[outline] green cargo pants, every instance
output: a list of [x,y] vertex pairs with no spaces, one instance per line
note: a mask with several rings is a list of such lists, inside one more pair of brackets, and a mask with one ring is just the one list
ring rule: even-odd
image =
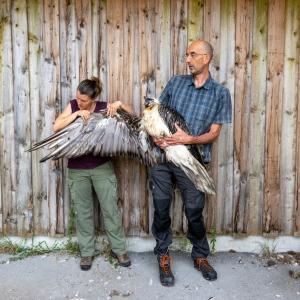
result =
[[118,255],[126,253],[125,236],[117,206],[117,180],[111,162],[106,163],[93,169],[69,169],[68,180],[71,195],[74,205],[76,217],[76,227],[77,237],[82,257],[91,256],[95,255],[95,236],[93,212],[93,203],[92,186],[93,186],[99,200],[105,227],[106,233],[110,242],[112,250]]

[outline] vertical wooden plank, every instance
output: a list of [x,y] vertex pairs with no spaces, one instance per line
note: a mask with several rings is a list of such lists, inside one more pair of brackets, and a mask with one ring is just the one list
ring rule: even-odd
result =
[[[156,20],[157,44],[157,51],[156,82],[156,96],[158,99],[162,91],[166,85],[171,76],[171,14],[171,0],[162,0],[164,1],[157,0],[156,3],[157,11],[158,9]],[[182,205],[180,195],[175,197],[178,198],[177,203],[181,208],[177,210],[177,214],[178,218],[173,219],[172,224],[173,229],[176,232],[182,232]],[[152,194],[150,193],[149,206],[149,214],[150,226],[152,225],[154,214]]]
[[252,39],[253,47],[251,55],[252,59],[252,72],[251,93],[250,116],[249,143],[248,162],[249,160],[249,195],[248,201],[249,205],[247,209],[248,211],[248,223],[247,234],[259,234],[262,230],[262,209],[263,201],[264,179],[264,159],[265,137],[263,133],[265,132],[265,104],[266,88],[267,64],[266,60],[267,54],[267,1],[255,1],[254,6],[254,11],[253,32]]
[[251,66],[250,62],[251,40],[253,13],[253,1],[249,0],[238,0],[236,4],[236,36],[235,57],[236,61],[235,74],[235,86],[234,95],[235,99],[234,120],[234,172],[233,174],[234,178],[233,211],[233,231],[237,233],[246,233],[247,227],[247,200],[248,180],[249,176],[248,167],[249,127],[250,105],[250,88]]
[[[3,163],[2,163],[4,158],[3,151],[3,114],[4,116],[3,109],[3,95],[2,95],[4,88],[5,82],[4,84],[3,77],[4,70],[3,58],[5,54],[4,55],[5,52],[3,43],[4,43],[5,30],[7,27],[8,13],[6,5],[9,3],[2,1],[0,3],[0,89],[1,93],[0,102],[0,169],[3,170]],[[3,232],[3,194],[2,190],[3,188],[4,182],[2,178],[2,170],[0,173],[0,233],[2,236]]]
[[[172,59],[171,54],[171,0],[165,0],[163,1],[157,1],[158,14],[156,22],[157,26],[157,43],[158,45],[156,75],[156,97],[158,98],[171,76],[171,63]],[[172,230],[176,233],[182,233],[182,202],[178,191],[175,191],[176,206],[175,204],[172,206],[171,213],[173,215],[172,226]],[[149,212],[150,226],[153,221],[153,213],[154,213],[152,196],[151,196],[149,207]],[[173,210],[176,210],[177,214],[174,215]],[[177,208],[175,207],[180,206]]]
[[[59,106],[60,92],[60,76],[59,37],[59,4],[58,0],[44,0],[43,13],[43,25],[42,29],[43,35],[43,53],[41,66],[43,71],[43,79],[41,82],[41,86],[40,94],[45,104],[45,122],[44,129],[45,135],[49,135],[52,131],[53,123],[57,114],[57,106]],[[60,215],[63,208],[63,201],[62,196],[63,192],[62,185],[62,166],[60,161],[52,161],[48,163],[48,172],[46,177],[48,180],[47,196],[49,216],[48,218],[49,228],[49,232],[52,236],[59,232],[57,227],[58,223],[58,214]]]
[[298,99],[297,97],[298,83],[297,79],[299,75],[298,71],[299,57],[299,40],[300,10],[299,1],[293,0],[288,0],[286,3],[286,13],[285,17],[286,21],[285,26],[284,73],[283,88],[283,103],[282,130],[281,141],[284,146],[280,155],[281,162],[280,163],[281,177],[280,179],[282,188],[281,191],[281,197],[283,205],[283,217],[284,223],[281,229],[284,234],[292,235],[293,229],[293,220],[295,193],[295,184],[296,152],[296,142],[297,110]]
[[[224,233],[232,233],[233,217],[233,128],[232,124],[227,124],[223,126],[219,139],[218,137],[218,174],[217,197],[218,215],[221,228]],[[226,86],[229,90],[232,97],[232,107],[234,107],[234,77],[235,55],[235,1],[231,0],[221,2],[221,17],[220,22],[221,26],[220,47],[220,83]]]
[[221,16],[220,18],[221,13],[220,2],[219,0],[207,0],[204,4],[204,39],[211,43],[214,49],[214,55],[213,60],[210,65],[210,70],[212,77],[217,80],[219,79],[220,59],[220,30],[221,32],[220,24]]
[[[98,41],[93,37],[93,70],[96,72],[92,74],[97,74],[97,71],[100,79],[103,85],[103,89],[101,94],[99,98],[103,101],[108,101],[108,83],[107,64],[108,60],[107,37],[107,19],[106,12],[107,14],[106,0],[100,0],[98,4],[95,2],[93,9],[93,17],[95,16],[92,23],[93,29],[93,35],[96,35],[99,31]],[[100,207],[98,205],[97,208],[99,210],[95,210],[96,216],[96,221],[100,219],[100,226],[102,230],[104,228],[103,219],[101,216],[101,210],[99,214]],[[97,23],[97,18],[95,14],[95,8],[100,7],[97,13],[99,20]]]
[[[65,108],[70,100],[71,90],[71,79],[68,73],[68,45],[67,47],[68,32],[67,34],[68,27],[71,21],[70,7],[68,5],[66,0],[60,0],[59,3],[59,41],[60,71],[60,98],[56,104],[57,109],[56,114],[59,115],[61,111]],[[58,217],[58,231],[66,233],[68,226],[69,222],[70,204],[70,198],[68,185],[67,178],[67,161],[63,159],[62,164],[62,170],[61,174],[62,178],[62,192],[63,206]]]
[[[220,0],[213,0],[211,1],[205,1],[204,6],[204,39],[211,43],[214,49],[214,54],[213,59],[210,65],[210,69],[211,75],[215,80],[219,80],[220,60]],[[220,230],[220,226],[217,226],[217,200],[216,196],[210,196],[205,198],[207,199],[205,206],[204,218],[207,229],[209,231],[213,228]],[[218,157],[217,153],[218,147],[218,141],[213,143],[212,156],[212,162],[209,167],[209,170],[212,174],[214,181],[217,187],[218,177]]]
[[[300,236],[300,105],[299,107],[300,99],[300,88],[299,90],[300,82],[300,76],[298,76],[298,96],[297,117],[297,129],[296,136],[297,140],[296,153],[296,173],[295,194],[294,215],[294,235],[296,236]],[[300,52],[298,49],[298,62],[300,59]],[[298,70],[298,74],[300,74],[300,66],[299,64]]]
[[61,82],[60,87],[60,100],[58,106],[59,109],[58,114],[65,108],[70,100],[71,90],[70,77],[68,73],[69,62],[68,59],[68,31],[70,28],[70,23],[72,22],[70,5],[67,4],[67,0],[59,1],[59,40],[60,40],[59,44],[60,52],[59,51],[60,59],[60,78]]
[[187,29],[188,35],[188,43],[189,43],[200,38],[203,39],[204,35],[204,30],[203,26],[204,18],[204,0],[189,0],[188,3],[188,31]]
[[16,211],[14,212],[17,224],[17,233],[21,235],[26,235],[32,233],[32,193],[31,170],[31,162],[29,153],[24,153],[26,149],[30,146],[30,113],[29,90],[28,49],[27,15],[26,10],[26,1],[12,1],[12,27],[13,49],[13,54],[14,90],[13,94],[14,100],[14,110],[15,136],[16,142],[15,153],[16,157],[14,168],[16,168],[16,197],[15,199]]
[[100,9],[99,18],[100,18],[98,26],[99,26],[99,46],[98,50],[99,64],[101,65],[97,65],[97,68],[99,68],[99,76],[103,84],[103,90],[101,96],[102,101],[107,101],[108,99],[108,76],[107,69],[108,51],[108,47],[107,42],[108,44],[107,33],[107,7],[106,0],[100,0]]
[[[139,22],[142,22],[142,27],[140,43],[140,65],[141,85],[140,90],[141,112],[144,108],[144,96],[156,96],[157,86],[158,88],[157,76],[156,69],[157,71],[158,53],[152,49],[158,49],[158,37],[159,35],[157,26],[158,24],[158,16],[159,10],[166,18],[169,12],[165,11],[161,12],[159,7],[156,6],[156,2],[148,0],[145,4],[145,8],[140,5],[139,18]],[[150,192],[147,188],[148,184],[146,178],[147,173],[145,168],[141,166],[141,175],[142,175],[140,184],[145,187],[142,191],[142,194],[145,200],[142,204],[145,209],[143,215],[149,219],[148,213],[149,211],[145,206],[149,206],[148,196]],[[144,228],[148,227],[147,232],[149,232],[149,222],[145,220],[144,224]],[[169,4],[166,2],[163,3],[163,9],[167,8]],[[145,52],[142,50],[145,44],[146,46]],[[151,226],[153,218],[150,218],[150,225]],[[163,23],[163,27],[167,25],[161,20]],[[147,64],[144,65],[145,59]],[[168,65],[168,61],[165,63]]]
[[79,63],[80,63],[78,51],[78,39],[80,39],[80,35],[78,32],[77,23],[78,25],[77,15],[75,11],[76,4],[76,0],[67,1],[67,20],[70,22],[67,22],[67,78],[69,78],[71,87],[70,92],[69,99],[74,99],[78,85],[80,80],[79,69]]
[[91,77],[92,73],[92,34],[93,36],[92,30],[91,5],[91,1],[76,0],[75,3],[76,27],[77,27],[76,43],[79,62],[79,82],[87,78]]
[[109,85],[108,98],[112,101],[122,98],[123,84],[122,72],[123,64],[123,31],[122,22],[123,16],[122,5],[122,1],[119,0],[115,1],[107,1],[107,11],[108,33],[107,37],[108,41],[108,75]]
[[[108,96],[109,102],[113,102],[117,100],[123,100],[123,95],[122,97],[124,83],[122,75],[123,69],[123,54],[124,50],[123,43],[124,34],[123,19],[123,10],[122,1],[118,0],[119,1],[107,1],[107,44],[108,50],[107,54],[108,92]],[[130,187],[127,183],[129,166],[128,159],[117,160],[115,166],[119,184],[119,198],[122,208],[123,224],[126,232],[128,232],[130,225],[130,208],[131,210]]]
[[[203,24],[204,21],[203,16],[204,12],[203,8],[204,4],[204,1],[194,0],[189,0],[187,4],[187,45],[191,42],[200,38],[203,38],[204,33]],[[183,218],[183,229],[185,233],[187,230],[187,221],[184,213],[183,212],[183,206],[180,195],[178,189],[175,192],[175,200],[173,208],[174,210],[173,214],[175,222],[173,222],[173,231],[178,234],[179,232],[179,227],[181,224],[181,222],[178,222],[181,214],[179,216],[177,212],[182,212],[184,217]],[[204,213],[204,218],[206,218],[206,210]],[[176,220],[175,216],[179,218]]]
[[[136,2],[130,1],[123,1],[122,5],[119,9],[123,11],[121,26],[123,30],[123,53],[120,55],[124,62],[122,69],[124,88],[122,92],[122,97],[120,100],[132,107],[133,99],[133,95],[132,91],[133,85],[133,67],[134,63],[137,59],[136,54],[138,47],[135,37],[137,36],[136,28],[136,24],[138,24],[138,6]],[[139,233],[140,229],[140,217],[141,219],[140,201],[143,201],[140,196],[139,179],[140,172],[138,163],[127,159],[120,162],[119,166],[121,170],[121,174],[125,175],[126,177],[122,179],[122,186],[120,186],[121,194],[123,190],[128,197],[127,202],[128,212],[123,208],[123,212],[124,220],[127,220],[126,225],[126,229],[130,235],[135,235]],[[125,171],[123,167],[126,165],[127,170]]]
[[188,12],[187,4],[187,0],[179,0],[177,1],[171,1],[171,41],[172,73],[174,75],[182,74],[186,74],[187,69],[185,61],[185,56],[187,44],[187,10]]
[[282,227],[282,207],[280,177],[280,153],[285,147],[281,151],[281,133],[282,103],[283,73],[284,36],[285,32],[285,1],[270,1],[268,11],[268,62],[266,106],[266,131],[265,154],[265,171],[264,202],[263,231],[269,233],[278,233]]
[[157,21],[156,19],[157,29],[156,27],[158,43],[157,52],[157,56],[156,79],[156,97],[158,98],[171,76],[170,72],[171,64],[171,54],[170,39],[171,35],[170,24],[170,11],[171,7],[170,0],[165,0],[163,1],[157,0],[156,6],[158,10]]
[[[144,97],[149,96],[155,96],[155,67],[154,62],[155,58],[154,53],[151,48],[155,42],[155,40],[151,31],[151,26],[155,27],[155,24],[151,24],[153,17],[153,10],[148,1],[139,1],[139,29],[140,31],[139,48],[140,53],[139,58],[141,87],[141,91],[140,95],[141,99],[140,107],[140,111],[142,111],[144,107]],[[155,31],[155,28],[152,29]]]
[[[76,91],[79,81],[79,68],[78,47],[77,21],[75,13],[75,8],[76,4],[74,0],[68,1],[64,0],[59,2],[60,6],[59,12],[60,18],[60,68],[61,84],[60,88],[61,92],[60,110],[63,110],[67,105],[69,101],[75,98]],[[65,230],[68,228],[70,211],[72,205],[68,187],[67,177],[68,171],[66,167],[66,160],[63,164],[62,174],[64,186],[63,194],[64,196],[64,224]]]
[[[41,29],[42,27],[43,3],[37,0],[35,1],[29,1],[27,6],[28,24],[28,35],[29,57],[29,65],[30,101],[31,123],[31,131],[32,143],[42,140],[42,131],[44,124],[44,105],[40,98],[40,83],[41,58],[43,49],[41,44],[42,34]],[[46,172],[45,165],[40,164],[39,161],[45,152],[45,151],[31,152],[32,164],[31,163],[32,172],[33,205],[34,212],[33,217],[34,234],[47,233],[47,231],[42,231],[40,227],[40,219],[44,218],[48,218],[48,214],[44,215],[42,210],[43,202],[47,207],[47,201],[46,197],[47,191],[47,184],[42,174]],[[49,228],[46,225],[46,230]]]
[[91,35],[90,33],[87,35],[91,36],[91,65],[92,63],[91,70],[91,75],[98,77],[99,77],[99,71],[100,60],[99,62],[100,57],[99,52],[100,54],[100,25],[99,27],[100,21],[100,4],[99,0],[92,0],[91,3]]
[[17,232],[15,220],[11,219],[12,214],[16,209],[15,192],[16,188],[15,171],[15,150],[14,132],[13,101],[13,67],[12,54],[11,13],[11,1],[2,0],[0,3],[0,59],[0,165],[1,171],[0,216],[0,232],[3,234],[7,234],[12,232],[16,233]]
[[[187,44],[187,36],[188,14],[188,4],[187,0],[182,0],[180,1],[171,1],[171,16],[170,14],[171,22],[171,63],[171,75],[181,75],[186,74],[187,70],[185,60],[185,56]],[[172,222],[172,229],[179,232],[179,228],[182,227],[184,232],[188,231],[187,230],[187,223],[185,215],[182,209],[182,200],[179,191],[175,189],[174,196],[174,200],[171,208]]]

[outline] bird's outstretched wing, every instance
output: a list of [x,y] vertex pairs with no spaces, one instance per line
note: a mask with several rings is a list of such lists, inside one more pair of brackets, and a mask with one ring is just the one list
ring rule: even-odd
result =
[[154,144],[152,140],[146,132],[140,129],[140,123],[141,119],[119,108],[115,117],[107,117],[106,114],[98,113],[92,113],[86,124],[81,118],[77,118],[74,122],[70,124],[60,131],[33,145],[28,151],[33,151],[48,145],[49,153],[39,161],[43,162],[51,158],[56,159],[63,157],[69,158],[76,157],[92,153],[95,155],[108,156],[127,156],[139,159],[143,164],[150,165],[164,161],[165,156],[161,149]]

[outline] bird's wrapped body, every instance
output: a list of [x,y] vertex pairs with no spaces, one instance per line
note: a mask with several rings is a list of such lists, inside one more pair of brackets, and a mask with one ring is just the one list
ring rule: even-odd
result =
[[188,133],[188,129],[183,118],[174,110],[158,103],[154,103],[144,109],[142,118],[132,115],[119,108],[115,117],[110,117],[103,113],[92,113],[86,124],[81,118],[77,118],[74,122],[70,124],[63,129],[40,142],[33,145],[28,151],[33,151],[48,145],[49,153],[39,161],[43,162],[51,158],[56,159],[63,157],[69,158],[76,157],[91,153],[94,155],[109,156],[126,156],[139,159],[141,163],[150,166],[168,161],[181,168],[188,177],[195,185],[197,189],[209,194],[215,194],[215,190],[213,181],[202,164],[199,150],[196,145],[180,145],[168,146],[163,150],[154,144],[151,136],[160,137],[169,136],[176,131],[175,123]]

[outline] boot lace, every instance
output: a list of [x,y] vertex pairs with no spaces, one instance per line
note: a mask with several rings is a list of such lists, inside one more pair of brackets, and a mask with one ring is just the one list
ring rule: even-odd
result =
[[85,265],[90,263],[91,261],[91,257],[82,257],[81,260],[81,264]]
[[170,263],[171,257],[170,257],[167,255],[162,255],[160,258],[160,265],[162,269],[165,274],[170,275],[171,271],[170,267]]
[[205,269],[209,272],[213,270],[213,269],[206,258],[197,257],[196,259],[196,263],[198,268],[202,268],[201,267]]

